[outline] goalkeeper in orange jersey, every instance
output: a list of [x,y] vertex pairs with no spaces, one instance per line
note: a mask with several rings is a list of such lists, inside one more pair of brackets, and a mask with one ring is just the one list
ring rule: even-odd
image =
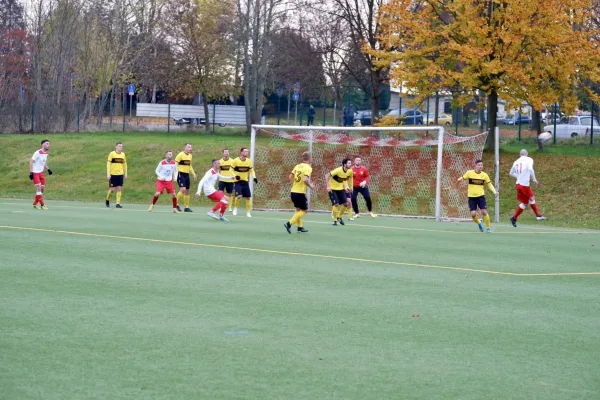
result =
[[308,203],[306,195],[307,186],[314,190],[314,186],[310,179],[312,172],[311,161],[311,156],[309,152],[304,152],[302,155],[302,163],[296,165],[289,176],[289,178],[292,184],[291,191],[291,199],[295,207],[296,211],[292,219],[285,223],[284,226],[286,228],[287,232],[291,234],[291,229],[292,225],[297,224],[297,233],[305,233],[309,230],[304,229],[302,219],[304,215],[306,215],[308,208]]
[[477,209],[479,208],[485,222],[487,228],[487,232],[491,234],[491,222],[487,210],[485,194],[485,186],[498,197],[499,194],[494,187],[487,173],[483,172],[483,164],[482,160],[475,160],[475,168],[466,172],[462,177],[458,178],[458,183],[464,180],[468,180],[468,202],[471,215],[474,221],[478,226],[482,233],[484,229],[478,216],[477,215]]
[[346,157],[342,162],[342,166],[333,170],[325,176],[325,180],[327,183],[327,189],[332,205],[332,211],[333,225],[337,226],[339,221],[339,225],[345,225],[342,216],[351,206],[351,201],[348,195],[353,184],[353,178],[352,161]]

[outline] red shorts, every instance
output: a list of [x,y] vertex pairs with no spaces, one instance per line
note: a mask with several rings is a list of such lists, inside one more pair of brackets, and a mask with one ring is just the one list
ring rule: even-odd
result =
[[217,191],[212,194],[208,196],[207,197],[211,200],[216,203],[220,202],[222,200],[224,196],[223,192],[219,191]]
[[34,185],[36,185],[40,184],[44,186],[45,186],[45,176],[43,172],[39,173],[33,173],[33,181]]
[[524,204],[528,204],[531,198],[535,196],[530,186],[524,186],[517,184],[516,186],[517,194],[517,198],[520,202]]
[[156,185],[156,192],[161,193],[161,195],[166,188],[167,193],[170,194],[174,194],[175,192],[173,181],[169,181],[157,180]]

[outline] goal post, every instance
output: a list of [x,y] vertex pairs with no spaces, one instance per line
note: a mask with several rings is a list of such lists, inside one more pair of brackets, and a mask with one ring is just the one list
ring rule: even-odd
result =
[[[466,188],[456,181],[466,170],[471,169],[474,161],[481,157],[487,133],[464,137],[448,134],[440,126],[396,127],[328,127],[269,125],[252,125],[250,154],[255,169],[261,178],[258,185],[252,185],[254,209],[291,211],[289,175],[296,164],[300,163],[302,152],[309,151],[312,155],[312,178],[317,190],[307,192],[310,211],[330,212],[330,205],[326,187],[325,177],[328,172],[340,166],[343,159],[361,157],[370,174],[369,188],[373,202],[374,212],[384,215],[443,220],[457,220],[470,219],[467,204]],[[361,196],[359,196],[359,208],[366,210]]]

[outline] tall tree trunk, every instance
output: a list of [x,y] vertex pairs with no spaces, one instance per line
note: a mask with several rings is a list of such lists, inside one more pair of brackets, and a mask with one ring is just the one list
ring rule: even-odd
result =
[[439,92],[436,91],[435,99],[434,114],[434,125],[439,125],[438,119],[439,117],[439,100],[440,100],[439,96]]
[[203,100],[203,105],[205,120],[205,133],[208,134],[210,133],[210,126],[211,122],[209,114],[209,107],[207,99],[206,93],[201,93]]
[[485,97],[485,93],[483,90],[479,90],[478,109],[478,124],[480,132],[484,132],[486,114],[485,116],[485,108],[480,104],[484,101]]
[[379,119],[379,114],[381,99],[381,70],[377,70],[372,72],[371,76],[372,92],[371,101],[372,99],[371,110],[371,117],[373,126]]
[[539,140],[539,136],[542,132],[541,116],[541,112],[538,110],[534,109],[532,115],[532,127],[536,132],[537,144],[538,148],[538,152],[543,152],[544,150],[543,143]]
[[487,137],[486,144],[486,150],[489,152],[494,152],[495,150],[494,132],[497,125],[497,114],[498,94],[496,89],[492,89],[488,97],[488,113],[489,133]]

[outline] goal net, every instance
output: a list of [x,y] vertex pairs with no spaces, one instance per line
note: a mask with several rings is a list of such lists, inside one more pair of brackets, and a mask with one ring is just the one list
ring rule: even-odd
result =
[[[410,217],[433,218],[440,220],[453,220],[470,219],[467,203],[467,191],[465,185],[457,182],[457,178],[473,167],[474,160],[481,158],[487,132],[466,138],[445,133],[443,127],[366,127],[362,128],[281,126],[275,125],[254,125],[252,130],[250,155],[260,181],[253,188],[254,208],[266,210],[292,210],[289,176],[294,166],[301,162],[302,153],[309,150],[312,155],[312,179],[317,189],[308,191],[309,206],[311,211],[330,211],[331,206],[326,187],[325,177],[328,172],[340,166],[344,158],[353,159],[359,155],[370,174],[369,188],[373,202],[373,211],[379,214]],[[358,199],[361,211],[367,211],[360,195]]]

